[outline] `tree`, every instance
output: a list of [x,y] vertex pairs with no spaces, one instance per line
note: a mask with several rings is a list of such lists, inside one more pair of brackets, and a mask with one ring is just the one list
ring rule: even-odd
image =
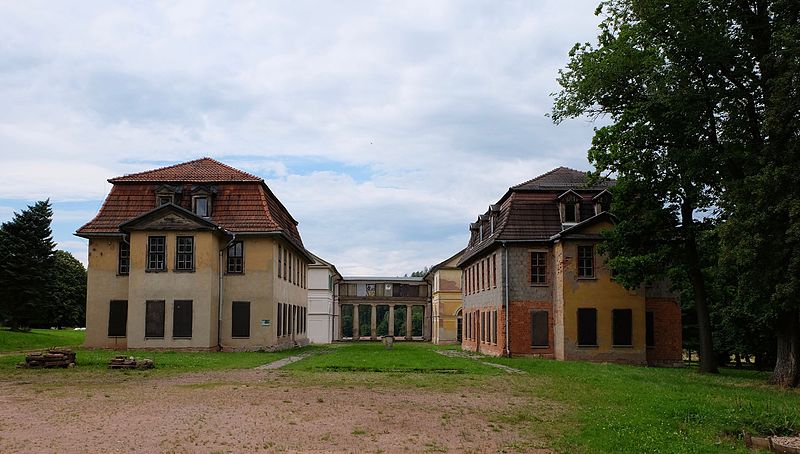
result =
[[52,276],[54,260],[54,244],[50,227],[52,212],[49,200],[38,202],[19,213],[15,213],[12,220],[4,223],[0,227],[0,288],[4,289],[0,295],[0,314],[10,328],[15,329],[30,327],[41,315],[48,302],[48,291]]
[[[682,255],[692,286],[697,311],[702,355],[709,357],[710,333],[703,272],[699,272],[697,208],[716,207],[722,244],[719,265],[728,269],[724,274],[735,277],[732,304],[772,323],[778,334],[778,355],[772,382],[787,386],[797,385],[800,363],[800,276],[800,210],[797,185],[786,183],[796,180],[795,173],[800,166],[797,143],[800,126],[800,12],[800,3],[793,0],[611,0],[601,3],[597,13],[604,15],[597,46],[579,45],[572,49],[570,64],[559,76],[563,90],[556,99],[553,118],[557,121],[587,113],[596,116],[607,113],[612,123],[597,130],[589,156],[599,171],[617,172],[623,189],[616,208],[630,206],[631,187],[648,197],[652,195],[680,218],[674,238],[683,242]],[[648,259],[657,248],[647,248],[642,255]],[[625,229],[616,235],[625,239]]]
[[[658,28],[665,19],[660,18],[662,2],[614,0],[601,3],[597,14],[604,14],[596,48],[588,44],[576,45],[571,52],[568,67],[560,72],[559,82],[563,88],[554,101],[553,117],[556,122],[586,114],[596,118],[602,115],[610,117],[611,123],[596,130],[589,156],[598,174],[612,172],[618,177],[612,210],[621,220],[611,232],[605,246],[612,257],[610,263],[619,282],[630,288],[652,280],[667,270],[671,273],[685,272],[689,280],[698,323],[701,372],[716,372],[705,282],[700,264],[697,240],[702,225],[696,215],[713,207],[720,187],[719,176],[713,164],[719,158],[707,139],[707,107],[705,98],[698,94],[698,77],[689,67],[679,64],[669,41]],[[683,13],[667,8],[664,14],[677,21]]]
[[87,274],[83,264],[68,252],[56,250],[54,260],[54,269],[49,308],[48,323],[59,327],[64,326],[85,326],[85,311]]

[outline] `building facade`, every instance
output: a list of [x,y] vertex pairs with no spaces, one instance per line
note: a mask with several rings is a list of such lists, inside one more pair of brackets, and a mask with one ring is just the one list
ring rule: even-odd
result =
[[337,332],[336,340],[377,340],[385,336],[392,336],[397,339],[429,341],[431,337],[431,295],[429,283],[421,277],[343,277],[335,287],[335,321]]
[[89,239],[86,346],[122,349],[255,350],[286,348],[307,343],[306,326],[307,304],[307,269],[312,260],[303,246],[296,222],[262,179],[209,158],[203,159],[107,180],[113,185],[96,218],[79,228],[76,235]]
[[431,284],[432,292],[431,308],[432,312],[432,324],[431,341],[437,345],[462,343],[462,271],[457,265],[463,254],[464,250],[436,265],[426,274],[425,279]]
[[332,342],[336,337],[336,314],[334,300],[334,288],[342,278],[334,266],[311,253],[314,260],[308,267],[308,338],[311,343],[327,344]]
[[590,184],[585,172],[561,167],[532,180],[510,188],[502,198],[470,225],[470,240],[458,264],[463,272],[463,348],[492,355],[519,354],[566,360],[574,359],[635,364],[680,365],[682,352],[680,308],[675,297],[664,283],[629,291],[613,281],[611,273],[597,247],[602,238],[602,231],[613,226],[615,219],[609,212],[612,181]]

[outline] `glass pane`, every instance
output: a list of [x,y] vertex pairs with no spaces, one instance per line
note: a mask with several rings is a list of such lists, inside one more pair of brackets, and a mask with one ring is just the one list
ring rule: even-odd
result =
[[389,305],[378,305],[376,309],[377,313],[377,318],[376,335],[380,337],[383,336],[387,336],[389,332],[388,328],[389,320]]
[[341,306],[341,314],[342,332],[342,336],[346,338],[352,338],[353,334],[353,305],[345,304]]
[[412,336],[419,337],[423,336],[423,328],[424,310],[424,306],[414,305],[416,306],[412,306]]
[[359,305],[359,337],[367,337],[371,336],[371,307],[368,305]]
[[402,337],[406,336],[406,306],[402,305],[397,305],[399,306],[395,306],[394,321],[394,335],[398,337]]

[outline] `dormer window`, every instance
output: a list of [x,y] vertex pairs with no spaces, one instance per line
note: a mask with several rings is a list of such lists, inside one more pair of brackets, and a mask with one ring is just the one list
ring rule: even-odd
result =
[[194,196],[193,199],[193,209],[194,213],[201,217],[208,217],[209,215],[208,196]]
[[156,198],[156,206],[160,206],[166,204],[175,203],[176,188],[168,185],[162,185],[157,188],[155,192]]
[[592,198],[594,204],[595,214],[599,214],[602,212],[606,212],[610,211],[611,199],[611,194],[608,190],[604,190]]
[[211,201],[212,194],[216,194],[216,188],[213,186],[209,187],[207,186],[196,186],[192,188],[192,211],[198,216],[206,218],[210,216],[212,210]]
[[582,199],[580,195],[571,190],[570,190],[558,196],[560,213],[562,224],[574,224],[580,222],[580,203]]
[[576,223],[577,221],[576,206],[577,204],[573,202],[565,202],[563,205],[563,223]]

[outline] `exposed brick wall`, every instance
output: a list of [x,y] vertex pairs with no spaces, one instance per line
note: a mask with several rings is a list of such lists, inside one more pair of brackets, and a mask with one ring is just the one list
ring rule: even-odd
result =
[[681,310],[675,298],[646,298],[646,311],[654,313],[654,338],[655,346],[647,348],[647,361],[648,365],[665,366],[682,366],[682,331]]
[[[547,301],[511,301],[510,306],[509,331],[511,336],[510,341],[510,350],[512,355],[523,355],[540,356],[546,358],[554,358],[554,323],[553,306],[551,302]],[[535,310],[548,310],[548,342],[549,346],[545,348],[539,347],[532,347],[531,326],[531,313]]]
[[[498,356],[503,355],[505,340],[504,312],[502,307],[492,306],[485,306],[463,310],[463,322],[467,324],[467,319],[471,318],[472,330],[472,335],[468,339],[468,327],[464,325],[462,333],[462,349],[469,351],[476,351],[487,355]],[[480,316],[481,312],[489,314],[497,312],[497,334],[494,343],[488,335],[485,340],[481,342],[480,338],[482,317]],[[491,319],[488,315],[486,319],[488,333],[491,333]],[[473,315],[467,318],[467,314]]]

